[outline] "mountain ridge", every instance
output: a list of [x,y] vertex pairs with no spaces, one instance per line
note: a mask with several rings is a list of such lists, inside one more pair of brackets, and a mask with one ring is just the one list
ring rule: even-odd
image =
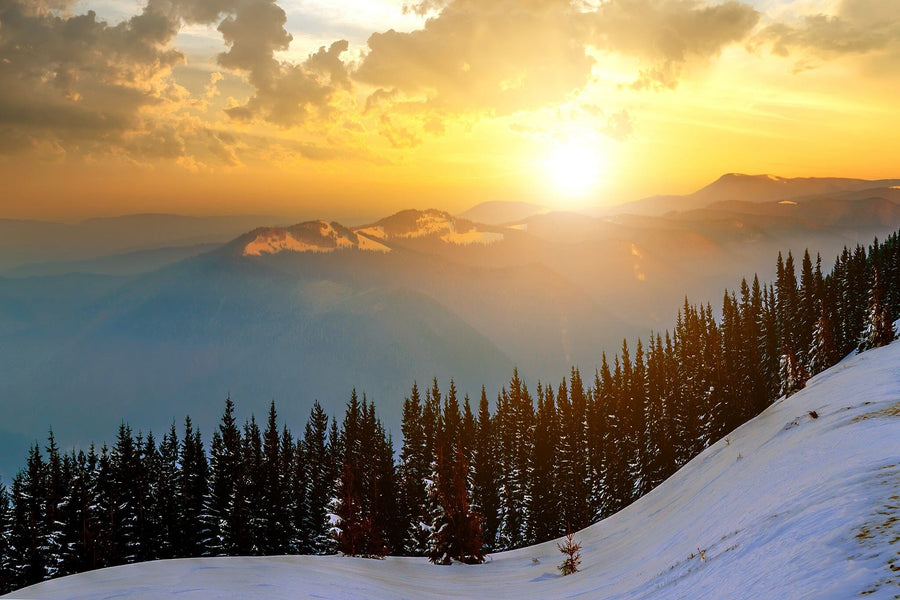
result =
[[729,173],[721,176],[715,181],[690,194],[680,195],[655,195],[610,207],[604,212],[608,214],[625,213],[652,216],[661,216],[671,212],[677,212],[702,208],[717,201],[740,200],[754,202],[770,202],[801,197],[829,195],[875,188],[887,188],[900,185],[900,179],[867,180],[863,179],[828,177],[806,177],[788,178],[771,175],[749,175],[738,173]]

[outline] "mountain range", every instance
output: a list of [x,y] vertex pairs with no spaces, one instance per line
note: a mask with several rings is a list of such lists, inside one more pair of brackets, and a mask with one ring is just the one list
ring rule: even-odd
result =
[[[0,405],[5,418],[0,424],[0,475],[21,463],[29,444],[52,428],[63,446],[90,444],[123,420],[160,432],[189,412],[207,438],[229,393],[244,411],[262,415],[273,399],[287,422],[303,423],[315,398],[332,414],[340,413],[353,388],[375,401],[389,429],[399,433],[400,408],[414,380],[425,387],[436,377],[444,389],[452,376],[461,392],[477,400],[483,384],[492,399],[517,366],[528,383],[560,380],[573,364],[592,374],[603,352],[614,353],[628,340],[670,327],[685,297],[719,306],[724,290],[737,288],[741,277],[773,278],[777,252],[821,251],[826,268],[843,246],[869,242],[900,226],[900,190],[883,182],[838,189],[833,180],[749,179],[748,192],[739,194],[741,177],[727,176],[706,188],[707,205],[653,216],[625,212],[602,216],[546,211],[538,207],[493,205],[464,214],[490,216],[491,224],[433,209],[403,211],[374,222],[351,227],[324,220],[286,226],[247,227],[242,219],[202,222],[196,236],[186,224],[166,230],[176,219],[143,220],[146,232],[125,218],[121,235],[99,235],[98,239],[131,240],[131,251],[105,240],[113,255],[22,267],[0,278]],[[804,195],[771,199],[783,184]],[[828,194],[806,193],[812,189],[836,189]],[[83,233],[75,246],[85,248]]]

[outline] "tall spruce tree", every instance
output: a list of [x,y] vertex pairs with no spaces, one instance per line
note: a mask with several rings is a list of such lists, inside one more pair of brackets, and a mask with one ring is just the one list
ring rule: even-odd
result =
[[310,507],[308,496],[310,485],[307,479],[306,454],[302,439],[298,439],[288,448],[290,432],[285,425],[282,436],[283,452],[292,451],[293,455],[290,494],[291,524],[293,536],[290,545],[290,553],[295,554],[312,554],[311,541],[312,537],[307,527],[309,521],[308,514]]
[[208,464],[199,429],[194,429],[190,416],[185,418],[185,432],[181,447],[180,462],[181,468],[179,486],[180,506],[178,522],[180,529],[177,546],[179,557],[195,557],[207,555],[207,549],[210,536],[209,517],[206,511],[208,487]]
[[262,436],[254,415],[251,414],[250,420],[245,422],[243,434],[243,447],[242,452],[244,463],[243,470],[244,476],[239,484],[240,502],[239,509],[246,524],[238,541],[238,551],[240,555],[261,555],[266,545],[264,535],[266,530],[265,511],[263,504],[263,463]]
[[838,355],[831,318],[825,307],[824,300],[820,299],[819,304],[819,314],[814,332],[813,342],[810,351],[810,374],[816,374],[833,365],[838,361]]
[[[137,535],[138,541],[138,553],[137,560],[142,561],[154,560],[159,558],[157,541],[162,537],[162,519],[159,509],[160,501],[158,485],[161,458],[152,430],[142,441],[138,443],[139,456],[138,487],[137,497],[139,518]],[[138,440],[142,439],[139,433]]]
[[495,422],[490,413],[486,390],[482,387],[477,417],[473,463],[473,509],[482,516],[484,547],[487,552],[493,551],[496,546],[499,523],[499,491],[498,487],[499,467],[497,460],[497,444]]
[[47,568],[47,578],[52,578],[64,574],[64,566],[65,554],[64,523],[62,517],[65,491],[69,484],[64,474],[62,457],[51,428],[46,447],[47,459],[44,477],[44,516],[46,536],[46,546],[44,550]]
[[[429,560],[436,564],[449,564],[453,560],[470,564],[481,563],[484,559],[482,548],[483,544],[480,517],[470,509],[467,478],[468,464],[458,445],[438,445],[436,461],[437,478],[429,489],[437,509],[431,531],[428,554]],[[451,462],[444,457],[445,451],[455,451],[456,455]],[[448,469],[444,467],[448,461],[452,466]]]
[[46,466],[37,443],[30,448],[25,470],[15,477],[12,484],[13,522],[10,541],[12,561],[14,568],[14,587],[23,587],[37,583],[45,579],[48,575],[46,550],[47,546],[47,534],[44,516],[45,497],[44,482]]
[[157,510],[160,520],[160,537],[157,543],[158,547],[157,556],[164,559],[174,558],[179,554],[180,522],[180,488],[179,449],[180,445],[174,421],[168,432],[164,435],[159,448],[159,466],[156,476]]
[[225,409],[218,428],[213,435],[211,444],[209,465],[210,477],[210,491],[208,509],[210,520],[210,554],[216,556],[236,555],[239,546],[238,533],[243,526],[238,520],[238,487],[242,478],[241,435],[234,416],[234,404],[228,396],[225,401]]
[[890,314],[890,306],[886,300],[880,270],[876,268],[873,270],[872,283],[869,289],[868,307],[865,328],[862,333],[858,346],[859,351],[880,347],[888,344],[896,338],[896,332]]
[[430,457],[426,453],[426,438],[422,412],[422,407],[417,385],[414,381],[409,397],[404,400],[401,428],[403,439],[400,455],[400,504],[406,531],[402,549],[403,553],[414,556],[423,556],[427,549],[428,535],[426,507],[428,502],[426,487],[430,471]]
[[111,485],[113,497],[109,508],[116,514],[109,521],[114,524],[112,532],[112,544],[115,550],[116,562],[121,563],[136,562],[139,547],[138,532],[139,526],[138,489],[139,456],[131,428],[123,422],[119,428],[116,443],[110,455]]
[[260,479],[261,481],[260,513],[262,529],[260,537],[259,552],[264,555],[281,555],[287,552],[290,535],[286,487],[287,483],[283,477],[282,463],[287,457],[283,457],[276,410],[274,400],[270,405],[266,428],[263,435],[263,443]]
[[545,391],[539,382],[536,392],[538,403],[534,431],[534,441],[529,459],[528,484],[528,509],[527,542],[534,544],[550,540],[558,535],[561,521],[561,496],[557,486],[557,447],[560,437],[554,397],[550,386]]
[[306,492],[307,509],[304,516],[306,520],[303,528],[305,544],[302,551],[306,553],[323,554],[331,551],[332,541],[329,533],[328,508],[334,493],[334,472],[332,456],[328,441],[328,418],[318,401],[314,402],[304,433],[303,446]]
[[12,568],[11,553],[11,540],[12,518],[9,495],[0,478],[0,594],[6,594],[12,590],[14,576]]

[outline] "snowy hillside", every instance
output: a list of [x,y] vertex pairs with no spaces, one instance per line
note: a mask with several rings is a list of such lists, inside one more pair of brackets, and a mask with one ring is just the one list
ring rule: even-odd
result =
[[322,221],[312,221],[285,228],[265,228],[254,231],[244,245],[243,256],[259,256],[263,254],[275,254],[283,251],[325,253],[341,249],[354,248],[359,250],[381,252],[390,252],[390,248],[365,236],[360,236],[339,224]]
[[435,239],[450,245],[492,244],[504,240],[503,232],[487,231],[470,221],[452,216],[445,212],[432,209],[424,211],[410,210],[403,211],[372,224],[350,229],[336,222],[312,221],[284,228],[260,228],[237,240],[244,256],[256,256],[289,252],[329,253],[337,250],[354,249],[372,252],[388,253],[393,249],[384,242],[424,238]]
[[703,598],[842,599],[854,597],[889,598],[900,592],[900,520],[900,342],[850,358],[810,380],[806,389],[782,401],[705,451],[653,492],[623,511],[577,534],[583,545],[583,572],[562,579],[555,568],[562,559],[553,542],[492,556],[484,566],[432,566],[423,559],[389,558],[383,561],[332,557],[220,558],[165,561],[107,569],[51,581],[15,593],[8,598],[98,599],[103,598],[152,599],[168,597],[215,599],[376,598],[554,598],[573,597],[631,599]]

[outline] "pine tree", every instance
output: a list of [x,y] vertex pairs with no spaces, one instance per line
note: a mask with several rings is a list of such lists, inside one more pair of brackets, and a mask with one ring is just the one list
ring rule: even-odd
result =
[[108,508],[115,513],[111,520],[114,524],[112,542],[116,555],[116,563],[134,563],[138,554],[138,503],[137,498],[139,458],[131,428],[122,422],[119,428],[117,439],[110,456],[110,467],[112,479],[112,502],[115,503]]
[[825,307],[824,300],[819,300],[819,316],[816,322],[814,333],[812,346],[810,350],[810,365],[809,369],[812,374],[816,374],[835,364],[839,359],[835,342],[831,319]]
[[337,505],[334,510],[335,518],[335,528],[334,533],[337,551],[346,556],[358,556],[364,552],[365,540],[365,528],[356,470],[349,462],[344,462],[337,488]]
[[569,392],[571,411],[568,423],[561,421],[560,426],[568,430],[565,437],[569,444],[569,451],[574,502],[568,514],[569,522],[580,527],[585,527],[591,523],[590,504],[590,479],[585,450],[588,446],[586,434],[587,408],[587,401],[583,383],[579,370],[573,367],[570,371]]
[[30,449],[25,470],[14,478],[12,488],[13,514],[13,524],[10,541],[12,561],[14,568],[14,588],[36,584],[48,577],[46,552],[48,547],[46,525],[44,517],[45,503],[45,493],[44,482],[46,465],[36,443]]
[[590,460],[594,462],[593,471],[594,482],[592,488],[593,519],[598,520],[615,512],[617,503],[613,498],[612,492],[617,486],[616,478],[624,472],[618,468],[618,456],[614,445],[617,425],[616,418],[617,394],[606,354],[604,351],[601,355],[601,366],[595,377],[592,402],[594,419],[589,425]]
[[532,437],[533,403],[526,387],[521,381],[515,369],[509,384],[509,390],[504,389],[498,401],[497,416],[497,432],[502,463],[499,494],[500,504],[500,520],[498,532],[498,547],[504,549],[518,548],[524,544],[526,536],[526,524],[528,520],[526,502],[528,458],[531,451]]
[[245,422],[243,434],[243,444],[242,453],[244,464],[242,471],[244,475],[241,480],[238,489],[239,495],[237,509],[244,524],[237,541],[239,555],[261,555],[266,545],[265,534],[265,519],[263,501],[262,439],[260,430],[255,420],[255,416],[251,414],[250,420]]
[[566,556],[564,561],[558,568],[563,576],[566,576],[578,572],[581,561],[580,551],[582,547],[581,544],[574,539],[574,534],[570,528],[566,535],[564,543],[557,543],[557,549]]
[[782,348],[782,353],[780,365],[780,380],[781,384],[780,391],[781,395],[788,396],[804,387],[808,378],[808,374],[795,354],[785,345]]
[[427,549],[428,537],[426,506],[428,501],[426,487],[430,469],[430,458],[426,453],[425,429],[422,420],[422,409],[417,385],[414,383],[409,397],[405,399],[401,427],[403,442],[400,455],[400,494],[401,508],[406,530],[406,534],[402,548],[404,553],[415,556],[423,556]]
[[186,417],[184,438],[182,442],[180,459],[181,469],[179,487],[181,501],[179,515],[180,534],[177,554],[182,557],[195,557],[207,555],[207,548],[210,537],[209,518],[205,509],[208,491],[208,464],[199,429],[194,430],[190,417]]
[[810,362],[810,348],[809,344],[813,337],[819,314],[819,296],[811,259],[807,249],[802,260],[798,301],[798,313],[795,317],[797,324],[797,331],[798,357],[803,365],[808,366]]
[[280,441],[281,445],[279,453],[278,474],[281,495],[280,514],[282,521],[283,550],[281,554],[296,554],[300,545],[298,537],[305,509],[304,495],[305,490],[301,476],[302,470],[302,449],[296,445],[291,431],[285,423],[282,427]]
[[329,534],[328,507],[334,492],[333,468],[328,439],[328,418],[317,400],[311,411],[305,430],[303,444],[305,479],[307,489],[305,495],[307,506],[304,516],[305,520],[303,528],[304,535],[301,539],[307,540],[301,551],[305,553],[325,554],[330,550],[332,542]]
[[334,513],[336,517],[335,536],[337,551],[348,556],[382,557],[390,551],[384,529],[386,524],[377,520],[376,500],[387,482],[377,476],[377,466],[372,459],[377,449],[375,442],[379,429],[374,412],[364,399],[361,405],[354,389],[346,411],[340,438],[343,443],[342,470],[338,485],[336,503]]
[[137,537],[138,541],[138,561],[147,561],[159,558],[158,549],[158,542],[162,536],[162,517],[159,510],[159,491],[157,487],[161,462],[161,457],[151,430],[144,440],[139,432],[137,445],[140,454],[138,460],[139,466],[137,479],[138,521]]
[[668,382],[667,361],[661,337],[658,333],[652,340],[651,350],[647,358],[647,405],[645,419],[647,426],[647,437],[642,478],[647,489],[653,489],[669,475],[674,459],[673,455],[669,392],[670,386]]
[[560,436],[552,388],[548,387],[545,391],[539,383],[536,393],[538,400],[538,407],[535,422],[533,447],[529,459],[528,494],[528,526],[527,541],[532,544],[541,543],[557,536],[560,522],[560,508],[559,495],[556,485],[555,469],[557,464],[557,446]]
[[494,551],[499,523],[498,466],[496,452],[496,434],[493,420],[490,413],[485,388],[482,387],[476,426],[473,473],[473,508],[482,518],[484,538],[484,547],[487,552]]
[[[477,426],[474,414],[472,410],[470,400],[468,394],[464,397],[463,410],[463,415],[460,427],[459,440],[459,446],[464,457],[473,457],[475,450],[475,445]],[[470,466],[470,492],[471,490],[472,462],[470,458],[469,462]]]
[[11,559],[11,540],[12,518],[9,495],[6,488],[2,483],[2,479],[0,479],[0,594],[5,594],[11,591],[14,579],[13,567]]
[[888,344],[896,338],[896,332],[890,314],[890,307],[886,300],[880,271],[876,267],[874,271],[872,285],[870,286],[866,325],[857,347],[860,352],[870,349],[880,347]]
[[286,483],[283,476],[282,462],[286,459],[291,460],[293,452],[287,457],[283,456],[276,409],[273,401],[270,405],[266,428],[263,435],[263,443],[260,479],[261,483],[260,512],[262,529],[259,550],[262,555],[281,555],[287,552],[290,538],[289,517],[287,502]]
[[157,511],[160,521],[160,535],[157,552],[158,557],[163,559],[174,558],[179,554],[179,548],[181,532],[180,525],[180,494],[179,490],[180,470],[178,465],[180,445],[175,426],[173,421],[168,432],[164,435],[159,448],[159,461],[156,476],[155,486],[157,497]]
[[234,415],[234,404],[228,396],[225,401],[225,410],[218,428],[213,434],[211,442],[209,463],[210,487],[208,510],[210,517],[210,554],[214,556],[228,556],[235,551],[236,544],[233,533],[236,525],[232,519],[235,513],[236,487],[241,477],[241,439]]
[[310,521],[308,514],[310,507],[308,496],[310,484],[307,478],[308,473],[306,464],[307,458],[303,439],[297,438],[292,449],[294,453],[292,483],[292,521],[293,537],[290,550],[292,554],[313,554],[312,543],[313,537],[307,528]]
[[[372,552],[378,556],[385,556],[394,552],[394,548],[402,549],[406,532],[406,525],[402,520],[398,501],[399,483],[397,467],[394,461],[394,449],[391,437],[387,435],[380,420],[376,420],[374,447],[373,476],[374,480],[372,505],[372,518],[374,527],[382,537],[381,544],[373,547]],[[374,415],[374,403],[370,410]]]
[[[453,560],[469,564],[484,562],[482,534],[479,516],[470,510],[467,479],[468,465],[459,448],[455,449],[456,455],[452,461],[448,461],[444,455],[445,450],[450,450],[449,446],[439,446],[436,459],[438,476],[430,487],[433,502],[438,508],[431,530],[428,555],[431,563],[448,565]],[[444,467],[449,462],[452,466],[449,470]]]
[[606,469],[606,499],[604,507],[604,515],[612,514],[624,508],[630,501],[628,473],[628,461],[629,453],[627,447],[630,443],[626,412],[622,407],[625,401],[624,395],[623,372],[618,355],[613,358],[613,368],[611,374],[607,364],[605,376],[609,378],[604,385],[604,393],[610,394],[608,406],[612,409],[608,415],[607,439],[605,443]]
[[47,566],[47,578],[57,577],[64,573],[64,525],[62,519],[62,511],[65,491],[68,486],[68,482],[64,476],[61,456],[51,428],[46,448],[47,458],[44,486],[44,501],[46,541],[45,558]]

